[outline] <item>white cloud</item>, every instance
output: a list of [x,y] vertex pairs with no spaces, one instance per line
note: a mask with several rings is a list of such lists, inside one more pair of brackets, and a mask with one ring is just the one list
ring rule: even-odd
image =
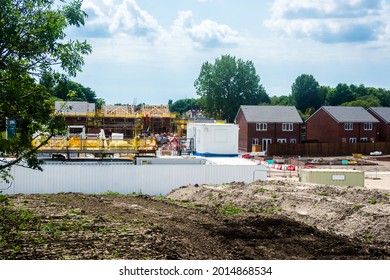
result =
[[92,37],[113,37],[117,35],[132,35],[150,38],[153,39],[159,34],[161,28],[159,25],[157,20],[147,12],[141,9],[135,0],[123,0],[119,1],[111,0],[85,0],[83,3],[83,9],[87,12],[88,16],[86,23],[85,29],[88,35]]
[[237,43],[238,39],[238,32],[234,30],[227,25],[217,23],[209,19],[204,20],[197,24],[194,23],[193,16],[191,11],[180,11],[178,17],[174,22],[171,28],[172,34],[174,36],[186,36],[196,43],[200,47],[214,47],[226,45],[233,45]]
[[388,20],[383,13],[388,0],[374,0],[370,1],[358,0],[325,0],[321,1],[313,0],[275,0],[272,6],[272,14],[271,18],[265,21],[266,26],[285,35],[296,37],[310,38],[322,42],[329,43],[374,41],[379,39],[384,32]]
[[194,23],[193,15],[191,11],[180,11],[177,17],[169,30],[164,29],[154,17],[145,10],[140,7],[135,0],[84,0],[83,8],[88,14],[86,25],[83,29],[85,35],[89,37],[101,38],[111,38],[127,36],[132,36],[146,38],[154,42],[158,42],[166,44],[170,41],[180,42],[180,44],[192,45],[201,48],[217,47],[236,44],[238,33],[227,25],[217,23],[209,19],[205,19],[198,24]]

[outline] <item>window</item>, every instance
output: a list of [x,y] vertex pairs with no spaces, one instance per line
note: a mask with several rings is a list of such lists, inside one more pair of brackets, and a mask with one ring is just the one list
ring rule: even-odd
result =
[[293,124],[291,123],[283,123],[282,126],[282,131],[293,131]]
[[346,131],[347,130],[353,130],[353,123],[345,123],[344,127]]
[[349,138],[349,143],[356,143],[356,138]]
[[292,144],[296,144],[297,142],[295,138],[291,138],[293,139],[290,139],[290,143]]
[[364,137],[362,138],[360,138],[360,142],[367,142],[368,140],[368,138]]
[[267,131],[267,123],[256,123],[256,130],[259,131]]
[[372,130],[372,123],[364,123],[364,130]]
[[259,143],[259,139],[257,138],[253,138],[252,141],[252,145],[258,145]]
[[277,139],[277,143],[287,143],[287,140],[285,139]]

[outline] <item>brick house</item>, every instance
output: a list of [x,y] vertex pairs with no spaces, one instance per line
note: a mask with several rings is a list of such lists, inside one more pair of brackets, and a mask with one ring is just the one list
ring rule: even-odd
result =
[[239,151],[246,152],[251,152],[253,146],[260,146],[262,151],[267,151],[267,145],[271,143],[300,143],[301,135],[301,127],[303,122],[296,108],[292,106],[267,106],[241,105],[235,118],[235,122],[239,127]]
[[390,142],[390,108],[388,107],[372,107],[367,110],[367,111],[376,118],[379,122],[377,135],[378,137],[377,141],[383,141]]
[[311,115],[306,121],[306,139],[309,141],[316,141],[324,143],[335,143],[342,142],[351,143],[371,141],[377,141],[377,134],[379,121],[369,113],[362,107],[336,106],[323,106]]

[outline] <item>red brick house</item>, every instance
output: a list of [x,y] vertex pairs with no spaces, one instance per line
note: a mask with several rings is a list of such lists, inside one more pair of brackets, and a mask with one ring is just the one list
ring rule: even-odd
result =
[[322,106],[306,120],[306,140],[311,141],[317,141],[323,143],[335,143],[342,142],[351,143],[371,141],[377,141],[377,134],[379,121],[369,113],[362,107],[334,106]]
[[301,135],[301,127],[303,122],[296,108],[292,106],[265,106],[241,105],[235,118],[235,122],[239,127],[239,151],[244,152],[251,152],[254,145],[262,146],[261,147],[262,152],[267,150],[267,145],[271,143],[300,143]]
[[377,134],[378,138],[377,140],[380,141],[390,142],[390,108],[388,107],[372,107],[367,110],[371,115],[372,115],[379,121],[378,130]]

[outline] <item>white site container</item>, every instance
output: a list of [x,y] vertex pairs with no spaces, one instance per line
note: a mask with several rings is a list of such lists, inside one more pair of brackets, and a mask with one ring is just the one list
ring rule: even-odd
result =
[[239,128],[238,125],[232,124],[208,123],[187,123],[187,139],[193,139],[194,147],[194,154],[202,156],[238,156],[238,132]]

